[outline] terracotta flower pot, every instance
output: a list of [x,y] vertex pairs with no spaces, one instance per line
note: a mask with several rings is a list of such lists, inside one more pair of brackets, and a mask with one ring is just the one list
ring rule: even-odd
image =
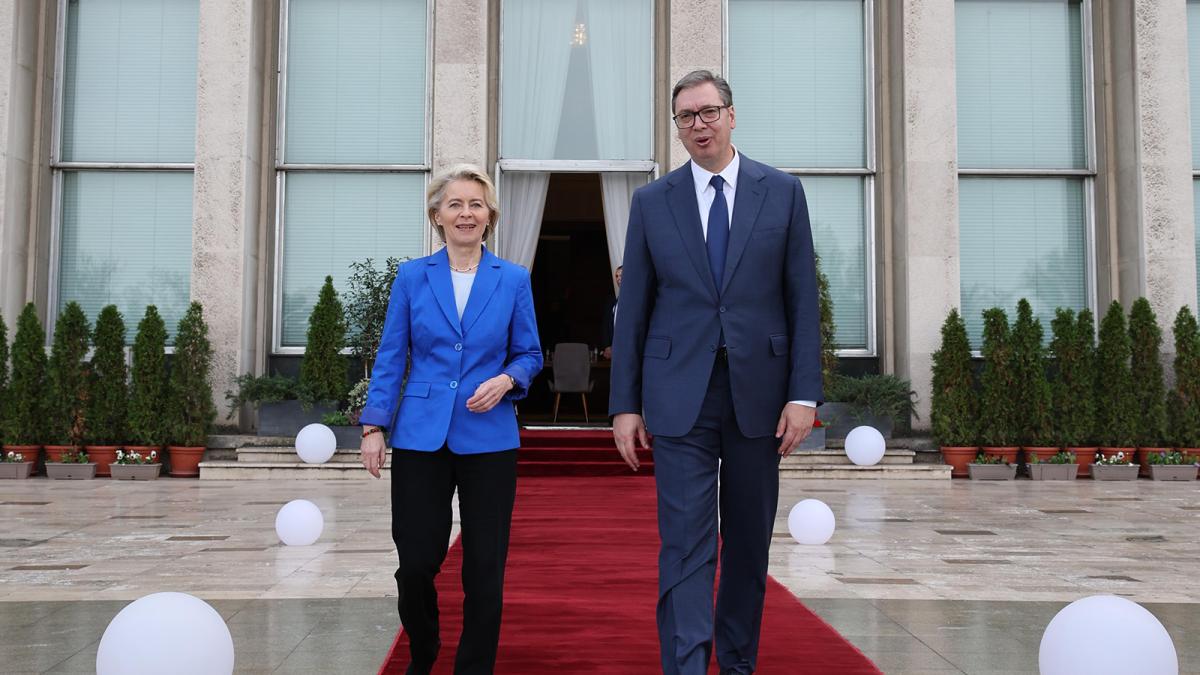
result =
[[1139,473],[1139,477],[1150,477],[1149,455],[1170,452],[1172,448],[1164,447],[1138,447],[1136,450],[1136,463],[1140,466]]
[[1094,462],[1098,448],[1094,446],[1088,447],[1067,447],[1066,451],[1075,454],[1077,462],[1079,466],[1077,478],[1090,477],[1090,472],[1091,466]]
[[173,477],[199,477],[199,466],[206,448],[204,446],[190,447],[168,445],[170,470],[169,475]]
[[974,459],[978,452],[978,447],[970,446],[942,446],[940,449],[944,462],[951,466],[952,470],[951,474],[952,478],[969,478],[969,473],[968,466]]
[[109,465],[116,461],[116,453],[120,446],[113,445],[86,445],[85,450],[88,454],[89,459],[97,465],[96,470],[96,475],[102,477],[111,476]]
[[44,447],[46,455],[46,462],[60,462],[64,453],[77,451],[77,447],[69,445],[45,445]]
[[1015,446],[981,446],[980,451],[985,455],[997,457],[1010,464],[1016,464],[1019,447]]

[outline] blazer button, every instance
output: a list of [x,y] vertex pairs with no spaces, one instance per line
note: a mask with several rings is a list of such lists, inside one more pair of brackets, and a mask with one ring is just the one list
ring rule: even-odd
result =
[[451,381],[449,385],[451,389],[456,389],[458,385],[458,381]]
[[719,311],[721,313],[725,313],[726,311],[726,307],[724,306],[720,306]]
[[716,346],[710,344],[710,352],[715,352],[716,350]]
[[457,343],[453,346],[456,352],[461,352],[463,348],[463,347],[462,343]]

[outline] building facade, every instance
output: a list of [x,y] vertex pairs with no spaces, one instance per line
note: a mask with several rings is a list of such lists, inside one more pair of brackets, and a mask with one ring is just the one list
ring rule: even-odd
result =
[[[213,389],[220,395],[239,373],[268,373],[302,354],[309,309],[326,274],[341,287],[354,260],[423,256],[437,246],[424,217],[423,190],[432,172],[463,161],[492,171],[500,189],[502,220],[493,246],[503,256],[536,269],[563,265],[555,250],[577,220],[596,224],[589,245],[611,271],[619,264],[630,195],[637,187],[687,161],[670,120],[671,83],[694,68],[725,73],[734,90],[735,145],[747,155],[797,175],[807,189],[817,251],[831,283],[840,355],[848,371],[894,373],[911,379],[920,399],[918,426],[928,426],[931,362],[947,312],[959,306],[977,343],[982,309],[1028,298],[1047,329],[1056,307],[1105,309],[1110,302],[1149,298],[1166,332],[1180,305],[1196,307],[1198,231],[1194,203],[1200,188],[1200,130],[1195,129],[1200,83],[1200,2],[1177,0],[152,0],[0,0],[0,310],[10,328],[24,303],[34,301],[50,330],[62,305],[78,300],[92,320],[105,304],[117,303],[132,331],[146,304],[155,303],[172,327],[192,299],[203,303],[216,353]],[[573,303],[552,294],[580,266],[544,283],[539,310]],[[605,288],[608,274],[598,262],[596,277],[578,288]]]

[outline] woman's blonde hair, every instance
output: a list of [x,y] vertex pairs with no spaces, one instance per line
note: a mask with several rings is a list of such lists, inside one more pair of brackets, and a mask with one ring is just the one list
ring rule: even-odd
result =
[[489,239],[494,232],[499,216],[499,206],[495,186],[487,173],[477,166],[465,163],[452,166],[437,174],[430,182],[426,191],[427,209],[427,217],[436,235],[444,242],[445,236],[443,228],[436,223],[435,215],[445,195],[446,187],[452,182],[463,180],[475,181],[483,187],[485,202],[489,210],[489,221],[484,234],[484,240]]

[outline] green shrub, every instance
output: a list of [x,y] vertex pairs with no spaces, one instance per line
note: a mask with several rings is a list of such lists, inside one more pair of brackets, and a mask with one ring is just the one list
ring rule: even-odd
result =
[[89,394],[89,378],[90,368],[83,362],[87,355],[91,328],[80,305],[73,301],[66,304],[56,322],[48,369],[45,405],[46,415],[45,425],[47,442],[54,445],[67,445],[76,446],[83,443],[87,419],[85,411]]
[[821,358],[823,382],[832,383],[837,367],[836,344],[836,329],[834,318],[832,299],[827,276],[822,272],[820,256],[814,254],[818,295],[819,319],[819,330],[821,341]]
[[381,339],[392,288],[402,259],[390,257],[385,261],[383,270],[376,270],[372,258],[350,264],[351,275],[347,278],[345,309],[350,337],[349,344],[353,356],[361,360],[363,367],[363,377],[369,377]]
[[1188,307],[1184,305],[1178,313],[1173,326],[1175,349],[1174,367],[1175,385],[1171,393],[1170,404],[1170,424],[1174,445],[1183,448],[1200,448],[1200,331],[1197,326],[1197,320]]
[[167,401],[168,385],[165,355],[167,336],[165,324],[154,305],[148,305],[139,324],[133,347],[131,379],[128,412],[129,437],[133,444],[144,446],[163,446],[166,441]]
[[1056,444],[1056,437],[1053,421],[1052,398],[1050,384],[1046,374],[1046,349],[1043,344],[1044,333],[1040,320],[1033,316],[1032,306],[1023,298],[1018,302],[1017,315],[1012,334],[1013,373],[1016,383],[1016,410],[1020,440],[1023,445],[1044,447]]
[[1117,301],[1113,301],[1102,319],[1096,357],[1096,422],[1097,439],[1102,446],[1113,447],[1130,447],[1134,445],[1138,411],[1135,407],[1132,376],[1130,368],[1131,348],[1122,305]]
[[1017,443],[1019,434],[1015,398],[1020,395],[1015,389],[1017,385],[1013,368],[1012,340],[1006,314],[1002,308],[991,308],[983,312],[984,323],[982,353],[984,363],[981,378],[982,393],[981,400],[980,444],[989,447],[1008,447]]
[[342,305],[333,286],[332,277],[327,276],[320,292],[319,298],[310,315],[305,354],[300,365],[300,386],[314,401],[341,401],[347,392],[347,360],[339,353],[345,343],[347,326]]
[[0,314],[0,445],[4,444],[4,426],[5,412],[8,389],[8,375],[9,347],[7,337],[7,325],[3,318],[3,314]]
[[1132,390],[1136,423],[1134,437],[1136,444],[1141,447],[1160,447],[1166,442],[1167,430],[1166,396],[1161,356],[1162,332],[1158,325],[1156,316],[1148,300],[1141,296],[1132,306],[1129,319],[1129,334],[1131,346],[1131,362]]
[[972,369],[970,347],[964,321],[956,308],[949,313],[941,329],[941,347],[933,354],[932,379],[931,422],[933,436],[939,445],[945,447],[967,447],[976,445],[978,441],[978,398]]
[[211,385],[212,348],[208,338],[208,328],[203,318],[203,311],[200,303],[193,301],[178,325],[175,338],[175,353],[169,377],[169,396],[167,438],[170,445],[196,447],[205,445],[209,429],[216,414]]
[[912,389],[909,381],[894,375],[866,375],[859,377],[834,376],[831,383],[826,387],[826,396],[831,400],[849,403],[859,408],[861,412],[875,417],[891,419],[896,426],[903,428],[909,423],[909,418],[915,416],[914,399],[916,393]]
[[1086,447],[1093,442],[1095,419],[1095,369],[1094,321],[1090,310],[1081,310],[1077,318],[1073,310],[1059,308],[1052,323],[1052,338],[1050,349],[1057,372],[1052,381],[1053,408],[1058,442],[1067,447]]
[[27,303],[19,316],[11,352],[12,365],[4,421],[4,438],[6,443],[12,445],[37,445],[43,443],[45,436],[44,392],[46,379],[47,358],[45,352],[45,333],[33,303]]
[[245,404],[271,403],[289,400],[299,400],[304,403],[306,409],[311,407],[312,401],[301,389],[297,380],[293,378],[277,374],[273,376],[257,376],[247,373],[235,378],[236,391],[226,390],[225,397],[229,402],[231,413]]
[[127,372],[125,356],[126,328],[122,316],[115,305],[108,305],[103,308],[96,322],[93,340],[95,348],[91,363],[91,378],[86,416],[85,435],[89,445],[118,445],[127,441],[127,405],[128,399]]

